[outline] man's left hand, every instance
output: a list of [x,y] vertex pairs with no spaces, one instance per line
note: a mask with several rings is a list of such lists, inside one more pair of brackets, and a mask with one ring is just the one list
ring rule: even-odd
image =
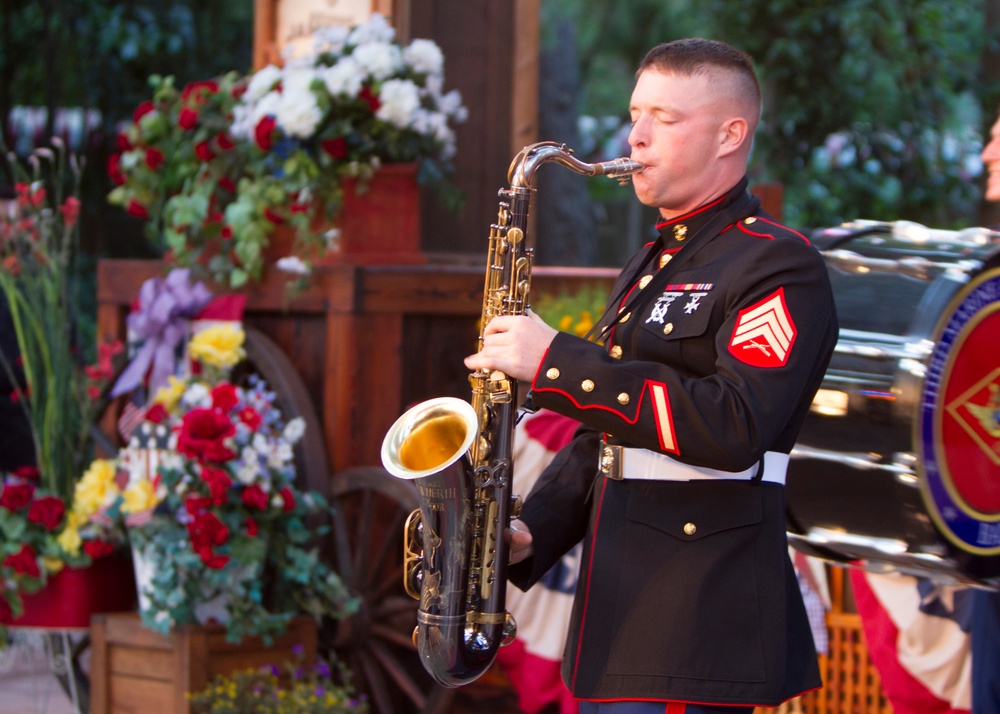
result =
[[485,329],[482,349],[477,353],[464,359],[464,364],[471,370],[500,370],[509,376],[519,380],[532,381],[547,349],[558,332],[549,326],[537,315],[530,312],[523,316],[499,316],[492,319]]

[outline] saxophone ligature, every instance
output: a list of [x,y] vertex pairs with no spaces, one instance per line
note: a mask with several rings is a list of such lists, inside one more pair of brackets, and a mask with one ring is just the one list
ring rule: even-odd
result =
[[[505,607],[508,552],[506,533],[511,518],[517,516],[520,500],[512,495],[513,443],[517,414],[517,381],[500,371],[477,370],[469,378],[472,389],[471,404],[448,396],[425,401],[406,411],[385,434],[381,454],[384,467],[393,476],[414,481],[421,506],[410,515],[404,530],[404,587],[419,602],[414,640],[423,666],[439,684],[452,688],[474,681],[490,667],[500,646],[513,640],[517,628]],[[565,144],[542,142],[527,146],[514,157],[508,172],[509,187],[501,190],[497,220],[490,230],[479,343],[482,349],[485,326],[497,315],[523,315],[528,309],[532,252],[525,240],[535,171],[544,163],[555,163],[585,176],[605,175],[624,183],[644,166],[625,157],[599,163],[586,163],[575,158]]]

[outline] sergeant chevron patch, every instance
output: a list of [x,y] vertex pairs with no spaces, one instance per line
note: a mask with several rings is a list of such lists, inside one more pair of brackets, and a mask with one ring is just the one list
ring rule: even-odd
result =
[[758,303],[740,312],[729,346],[730,352],[740,361],[754,366],[768,368],[780,367],[785,365],[797,335],[797,331],[789,313],[785,302],[783,288],[779,288],[776,292]]

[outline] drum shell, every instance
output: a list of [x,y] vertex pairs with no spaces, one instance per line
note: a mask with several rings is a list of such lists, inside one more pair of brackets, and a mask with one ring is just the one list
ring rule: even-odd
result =
[[[837,348],[793,453],[787,483],[789,542],[806,553],[881,570],[896,570],[948,582],[995,584],[1000,578],[1000,550],[970,548],[956,539],[943,526],[936,501],[929,496],[919,420],[928,387],[927,367],[932,364],[942,325],[967,286],[999,263],[1000,237],[987,231],[987,240],[977,244],[962,234],[934,230],[935,240],[915,242],[895,233],[895,224],[869,224],[852,237],[840,228],[812,236],[828,262],[841,328]],[[992,468],[976,477],[1000,479],[1000,468]],[[846,263],[842,258],[846,246],[852,255]],[[983,521],[991,521],[994,514],[983,514]]]

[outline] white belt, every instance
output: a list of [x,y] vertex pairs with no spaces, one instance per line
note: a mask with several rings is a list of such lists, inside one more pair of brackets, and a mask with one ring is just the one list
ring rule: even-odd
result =
[[[753,480],[757,473],[759,464],[740,472],[731,472],[694,466],[682,463],[667,455],[644,449],[604,444],[601,448],[600,461],[600,471],[605,476],[616,480],[633,479],[680,481],[719,479]],[[760,480],[785,485],[787,466],[790,458],[789,454],[767,451],[763,460],[764,472]]]

